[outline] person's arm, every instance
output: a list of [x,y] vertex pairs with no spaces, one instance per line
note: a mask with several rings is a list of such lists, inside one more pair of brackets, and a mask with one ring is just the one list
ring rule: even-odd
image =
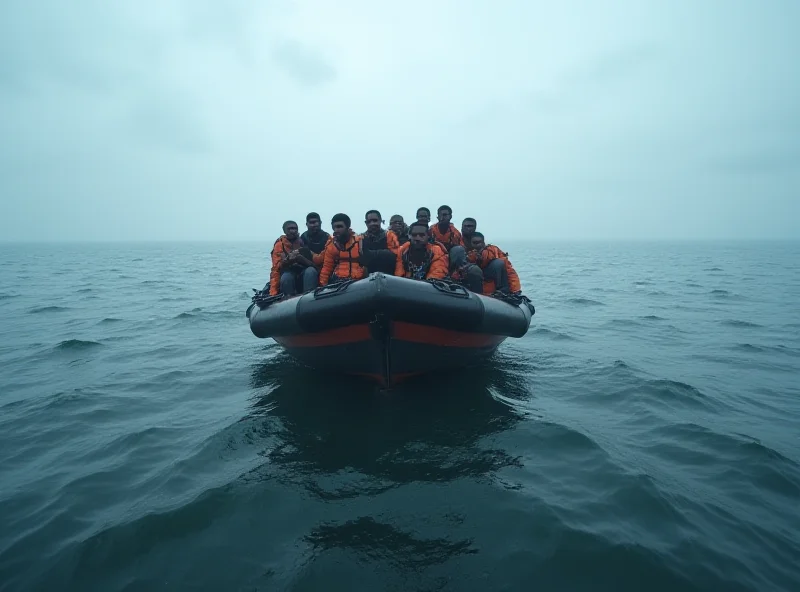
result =
[[393,231],[389,231],[386,233],[387,239],[387,247],[392,253],[397,254],[397,252],[400,247],[399,241],[397,235]]
[[333,237],[329,236],[322,250],[317,254],[313,254],[312,259],[314,267],[322,267],[324,260],[324,256],[328,246],[332,242],[332,238]]
[[334,269],[335,254],[334,252],[335,246],[329,241],[323,252],[323,262],[319,277],[319,286],[326,286]]
[[521,291],[521,283],[518,275],[507,256],[502,257],[504,260],[509,283],[509,288],[512,293],[516,293]]
[[445,251],[436,246],[432,246],[432,259],[426,278],[439,279],[445,278],[448,272],[449,264],[449,258]]
[[465,247],[462,235],[459,230],[454,227],[453,230],[453,240],[451,246],[460,246]]
[[279,238],[275,243],[272,250],[271,255],[270,286],[269,291],[270,295],[277,295],[279,292],[280,277],[283,261],[283,247]]
[[395,276],[400,277],[405,277],[405,270],[402,258],[404,253],[408,250],[408,242],[401,247],[397,249],[396,255]]

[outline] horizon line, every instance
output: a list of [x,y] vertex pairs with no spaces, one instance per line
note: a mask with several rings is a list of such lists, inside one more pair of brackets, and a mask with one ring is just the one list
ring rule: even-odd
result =
[[[634,238],[630,237],[616,238],[593,237],[575,238],[522,238],[508,237],[501,240],[512,242],[543,243],[557,243],[578,242],[585,243],[596,242],[633,243],[682,243],[699,242],[703,243],[724,242],[745,242],[800,242],[800,237],[703,237],[681,238]],[[21,239],[14,240],[0,239],[0,245],[46,245],[69,244],[175,244],[206,243],[210,244],[221,243],[272,243],[275,239],[269,238],[259,239],[255,238],[239,239],[188,239],[151,238],[147,239],[35,239],[31,240]]]

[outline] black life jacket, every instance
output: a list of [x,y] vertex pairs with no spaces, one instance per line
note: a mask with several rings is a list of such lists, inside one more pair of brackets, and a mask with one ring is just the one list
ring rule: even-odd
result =
[[310,237],[308,231],[305,231],[300,237],[304,245],[308,247],[314,254],[318,254],[323,251],[330,236],[327,232],[320,230],[316,238]]
[[432,250],[426,248],[426,252],[420,264],[413,263],[410,259],[411,248],[410,247],[404,251],[401,258],[404,270],[406,273],[411,272],[411,279],[425,280],[433,258]]
[[364,233],[362,236],[364,250],[388,250],[387,233],[382,229],[378,235],[373,236],[368,233]]

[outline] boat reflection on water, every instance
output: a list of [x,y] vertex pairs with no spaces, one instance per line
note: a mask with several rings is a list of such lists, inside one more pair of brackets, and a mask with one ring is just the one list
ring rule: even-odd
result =
[[268,461],[256,470],[272,473],[277,469],[287,478],[302,484],[310,493],[325,499],[340,499],[369,492],[374,493],[414,481],[445,482],[465,477],[480,477],[519,463],[515,457],[492,445],[490,437],[510,429],[525,416],[524,404],[530,397],[530,365],[497,353],[488,363],[461,371],[412,380],[387,392],[376,391],[376,387],[359,379],[312,373],[284,353],[252,368],[251,387],[258,392],[246,421],[263,420],[253,427],[264,440],[263,455]]

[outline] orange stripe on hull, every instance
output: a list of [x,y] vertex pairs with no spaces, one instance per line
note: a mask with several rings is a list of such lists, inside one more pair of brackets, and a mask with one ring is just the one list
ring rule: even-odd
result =
[[[401,341],[445,347],[468,348],[483,348],[498,345],[507,337],[494,335],[468,333],[404,322],[393,322],[392,338]],[[365,324],[334,329],[328,331],[290,336],[282,336],[274,337],[275,341],[287,348],[308,348],[340,345],[366,341],[371,339],[369,326]]]
[[393,339],[410,342],[447,347],[462,347],[466,348],[489,347],[496,345],[505,340],[504,336],[468,333],[403,322],[394,322]]
[[302,334],[291,336],[284,336],[274,337],[274,340],[284,347],[292,348],[303,347],[318,347],[331,346],[365,341],[371,339],[369,325],[354,325],[317,333]]

